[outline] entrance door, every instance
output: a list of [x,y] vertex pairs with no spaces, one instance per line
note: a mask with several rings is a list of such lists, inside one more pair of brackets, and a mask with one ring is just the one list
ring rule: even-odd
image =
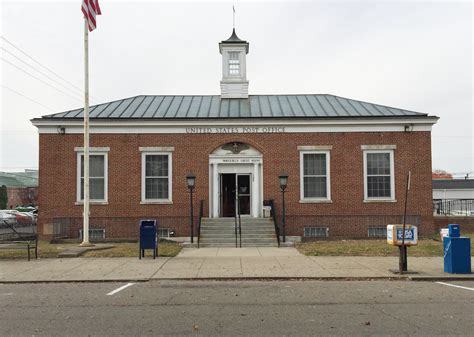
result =
[[251,215],[251,174],[237,174],[237,188],[239,200],[240,208],[240,215]]
[[236,174],[220,174],[220,207],[220,216],[225,217],[234,217],[235,213],[235,206]]
[[236,192],[238,192],[240,207],[240,215],[251,215],[251,174],[233,174],[235,173],[228,174],[224,173],[220,175],[220,216],[225,217],[235,217],[235,206]]

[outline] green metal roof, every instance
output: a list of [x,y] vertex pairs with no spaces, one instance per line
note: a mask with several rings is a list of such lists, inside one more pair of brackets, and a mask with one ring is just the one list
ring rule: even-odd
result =
[[4,185],[8,187],[38,187],[38,171],[28,171],[26,172],[0,172],[0,186]]
[[[177,96],[143,95],[132,97],[96,105],[90,107],[90,119],[97,119],[224,119],[281,118],[346,118],[369,117],[423,117],[427,114],[350,99],[327,94],[310,94],[306,95],[252,95],[247,98],[237,99],[225,99],[218,95],[208,96]],[[83,118],[83,108],[43,116],[42,119],[76,119]]]

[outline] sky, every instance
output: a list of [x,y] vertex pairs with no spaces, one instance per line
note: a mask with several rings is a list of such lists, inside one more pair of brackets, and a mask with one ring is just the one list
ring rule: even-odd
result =
[[[162,2],[110,1],[100,0],[103,15],[98,18],[98,28],[90,34],[90,84],[91,104],[105,102],[137,95],[220,94],[221,56],[218,50],[218,42],[229,37],[232,30],[232,4],[236,9],[236,30],[239,37],[250,42],[250,51],[247,57],[247,74],[250,94],[331,94],[426,113],[440,117],[432,132],[432,169],[443,169],[461,176],[468,172],[474,177],[473,58],[473,4],[469,2],[352,1],[260,2]],[[1,5],[0,74],[0,170],[11,171],[38,167],[38,134],[30,119],[83,106],[82,92],[84,75],[83,60],[83,19],[80,9],[80,1],[0,1]],[[36,62],[53,71],[55,76]]]

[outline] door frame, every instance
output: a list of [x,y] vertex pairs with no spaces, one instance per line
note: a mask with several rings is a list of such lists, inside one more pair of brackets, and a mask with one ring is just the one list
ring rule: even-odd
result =
[[209,155],[209,216],[217,219],[220,215],[220,174],[225,173],[246,174],[250,174],[251,184],[251,217],[263,217],[263,163],[261,155],[213,155]]

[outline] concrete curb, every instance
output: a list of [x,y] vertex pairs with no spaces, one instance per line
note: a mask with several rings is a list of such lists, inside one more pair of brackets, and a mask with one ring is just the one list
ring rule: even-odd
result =
[[410,281],[452,281],[450,282],[457,281],[474,281],[474,277],[466,277],[468,276],[462,277],[463,276],[457,277],[437,276],[410,276],[408,277]]
[[211,280],[220,281],[371,281],[386,280],[391,281],[410,280],[406,277],[394,277],[390,276],[386,277],[383,276],[379,277],[343,277],[339,276],[325,277],[261,277],[216,277],[186,278],[155,278],[150,281],[160,281],[164,280],[168,281],[172,280],[177,281],[181,280],[186,281],[213,281]]
[[143,283],[148,282],[152,279],[116,279],[90,280],[86,280],[82,279],[84,280],[34,280],[26,281],[22,280],[18,281],[0,281],[0,284],[29,284],[50,283],[119,283],[128,282]]
[[88,280],[82,279],[60,280],[24,280],[0,281],[0,284],[24,284],[47,283],[115,283],[130,282],[143,283],[153,281],[265,281],[269,282],[274,281],[411,281],[418,282],[455,281],[473,281],[473,277],[453,277],[419,276],[415,277],[407,275],[400,276],[379,276],[375,277],[363,276],[354,277],[346,276],[314,277],[280,277],[264,277],[260,276],[252,277],[197,277],[175,278],[165,278],[129,279],[95,279]]
[[392,281],[409,280],[409,278],[404,276],[358,277],[341,277],[337,276],[331,277],[266,277],[259,276],[255,277],[205,277],[197,278],[199,277],[179,278],[158,278],[136,279],[107,279],[87,280],[81,279],[73,280],[75,279],[67,280],[34,280],[0,281],[0,284],[17,284],[40,283],[89,283],[134,282],[165,281],[372,281],[385,280]]

